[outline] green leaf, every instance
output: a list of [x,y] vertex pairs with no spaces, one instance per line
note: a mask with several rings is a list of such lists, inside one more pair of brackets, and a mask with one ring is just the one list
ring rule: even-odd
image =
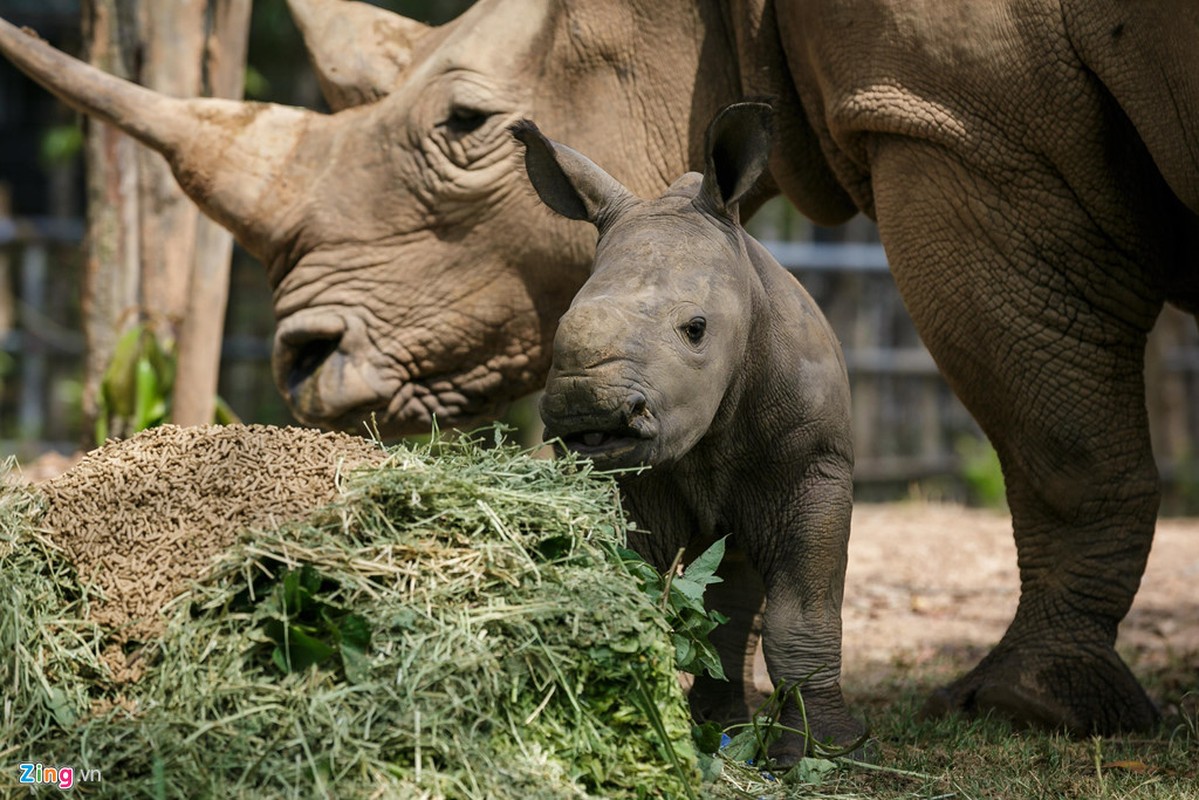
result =
[[68,694],[60,688],[51,686],[46,695],[46,703],[59,726],[67,730],[75,725],[78,719],[74,704]]
[[691,580],[685,576],[675,577],[671,584],[672,593],[677,592],[683,595],[690,604],[702,607],[702,600],[705,589],[705,585]]
[[723,760],[716,756],[701,752],[697,752],[697,762],[701,775],[702,782],[710,784],[714,783],[719,779],[723,771]]
[[299,572],[301,584],[308,596],[314,596],[319,592],[323,579],[313,566],[309,564],[303,564]]
[[301,583],[301,572],[297,570],[290,570],[284,575],[282,583],[282,613],[289,618],[300,616],[306,605],[307,593]]
[[165,400],[157,373],[149,359],[142,356],[136,363],[136,391],[133,418],[134,431],[144,430],[160,422],[165,415]]
[[721,725],[713,721],[709,721],[692,727],[692,735],[699,753],[714,754],[720,749],[723,733]]
[[726,536],[718,540],[688,565],[684,570],[682,578],[700,585],[705,585],[723,581],[715,573],[724,557]]
[[108,424],[108,405],[102,393],[98,405],[98,413],[94,428],[95,441],[97,446],[102,446],[108,438],[109,429]]
[[361,652],[366,651],[369,647],[371,635],[371,629],[364,617],[354,614],[346,614],[338,619],[336,629],[339,640],[343,646],[349,646]]
[[[699,649],[696,657],[694,661],[702,670],[707,672],[713,678],[719,680],[726,680],[727,677],[723,669],[723,666],[714,648],[710,646]],[[695,670],[696,674],[700,670]]]
[[722,755],[730,761],[741,762],[755,762],[766,757],[770,747],[782,734],[782,728],[771,717],[759,716],[752,722],[741,729],[721,751]]
[[271,656],[272,661],[279,670],[285,674],[289,674],[291,670],[284,647],[281,644],[273,649]]
[[758,756],[761,742],[759,733],[754,725],[749,725],[733,736],[729,744],[724,747],[721,752],[729,761],[742,762],[752,761]]
[[821,758],[803,757],[783,776],[784,782],[791,784],[804,784],[812,786],[821,786],[832,771],[836,770],[837,766],[834,762],[828,759]]
[[360,684],[368,682],[371,675],[370,662],[364,650],[343,640],[339,648],[340,655],[346,678],[351,683]]
[[692,666],[696,656],[697,649],[692,639],[681,635],[676,634],[672,637],[675,648],[675,660],[677,668],[684,671],[690,672],[689,666]]
[[137,391],[136,376],[140,350],[141,326],[135,326],[124,332],[118,340],[114,348],[112,357],[105,371],[102,381],[101,390],[110,413],[114,416],[127,419],[133,416]]
[[310,635],[297,626],[289,626],[287,630],[288,634],[286,644],[287,654],[291,672],[299,672],[308,667],[322,663],[336,652],[333,647]]

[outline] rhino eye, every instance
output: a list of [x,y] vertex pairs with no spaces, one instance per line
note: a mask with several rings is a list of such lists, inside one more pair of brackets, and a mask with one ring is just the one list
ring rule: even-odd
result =
[[472,133],[479,129],[485,123],[489,116],[487,113],[464,106],[455,106],[451,111],[450,115],[445,124],[449,131],[458,135],[464,135]]
[[688,321],[682,328],[683,333],[692,345],[698,345],[703,338],[706,330],[706,322],[705,318],[701,316],[697,316]]

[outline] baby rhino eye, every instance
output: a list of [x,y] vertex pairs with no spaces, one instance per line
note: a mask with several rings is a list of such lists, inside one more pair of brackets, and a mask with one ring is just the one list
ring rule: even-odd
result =
[[691,319],[681,328],[691,345],[696,345],[700,343],[706,331],[706,321],[704,317],[700,316],[696,316]]

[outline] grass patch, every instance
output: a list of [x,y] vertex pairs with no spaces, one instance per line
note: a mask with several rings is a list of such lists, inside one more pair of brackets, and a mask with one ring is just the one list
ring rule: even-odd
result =
[[[846,697],[852,709],[865,711],[878,745],[877,758],[870,765],[839,758],[828,760],[824,768],[800,770],[770,779],[749,765],[723,763],[723,774],[710,796],[714,798],[765,798],[772,800],[941,800],[1063,798],[1126,800],[1199,800],[1199,695],[1194,682],[1199,670],[1199,653],[1138,676],[1161,702],[1165,712],[1161,727],[1150,735],[1079,739],[1042,731],[1018,730],[1000,719],[954,717],[922,722],[916,717],[927,693],[945,678],[949,665],[939,662],[929,671],[898,671],[886,685],[856,692],[852,675],[846,677]],[[956,667],[963,669],[973,663],[964,661]]]

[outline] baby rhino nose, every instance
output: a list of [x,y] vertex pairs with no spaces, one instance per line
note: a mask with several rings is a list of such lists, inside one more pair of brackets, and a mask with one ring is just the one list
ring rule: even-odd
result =
[[621,356],[622,352],[616,333],[622,322],[610,311],[589,304],[571,309],[560,321],[554,344],[553,366],[557,371],[572,374],[581,373]]
[[625,423],[627,424],[637,417],[645,415],[646,411],[647,399],[640,391],[634,391],[626,398],[624,414],[625,414]]

